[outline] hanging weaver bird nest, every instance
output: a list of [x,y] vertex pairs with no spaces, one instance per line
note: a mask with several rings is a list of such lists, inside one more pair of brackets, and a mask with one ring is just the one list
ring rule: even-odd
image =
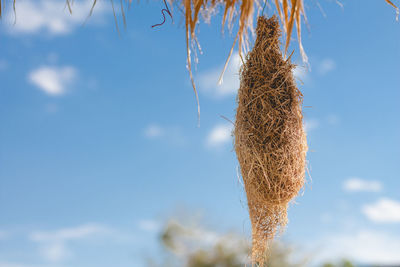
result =
[[307,149],[306,138],[302,122],[302,94],[297,88],[292,72],[294,65],[290,63],[290,58],[285,61],[280,50],[280,32],[278,19],[274,16],[268,19],[262,16],[258,18],[256,31],[257,37],[253,49],[248,53],[240,74],[240,88],[238,94],[238,103],[235,126],[235,149],[239,161],[244,182],[251,222],[253,243],[252,252],[252,261],[261,265],[265,260],[268,244],[273,238],[279,229],[283,229],[287,222],[287,210],[289,202],[297,195],[304,184],[305,170],[305,162]]

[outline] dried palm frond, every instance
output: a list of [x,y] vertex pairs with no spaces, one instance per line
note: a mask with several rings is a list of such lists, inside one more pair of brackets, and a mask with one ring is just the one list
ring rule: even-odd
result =
[[[197,92],[192,73],[191,44],[196,42],[196,26],[200,19],[200,13],[210,15],[212,10],[220,4],[223,8],[222,27],[228,22],[231,26],[235,23],[233,20],[234,15],[238,14],[237,18],[238,28],[235,39],[224,68],[222,72],[221,79],[225,70],[231,54],[237,41],[240,55],[243,51],[243,46],[247,37],[248,30],[251,30],[255,5],[260,9],[261,7],[259,1],[263,1],[264,6],[269,0],[169,0],[169,3],[176,2],[182,5],[184,10],[186,34],[187,58],[187,63],[191,81],[196,96],[197,104],[199,102]],[[307,56],[302,45],[301,36],[301,17],[306,18],[305,15],[303,0],[270,0],[271,2],[275,7],[281,21],[284,33],[286,33],[284,54],[286,55],[288,50],[294,25],[296,25],[299,48],[304,64],[308,61]],[[123,18],[124,26],[126,23],[123,2],[131,4],[133,0],[120,0],[121,8],[121,13]],[[0,19],[2,14],[6,0],[0,0]],[[72,13],[72,0],[65,0],[70,13]],[[395,4],[389,0],[384,0],[389,4],[395,8],[398,16],[399,10]],[[92,13],[94,8],[98,0],[93,0],[93,4],[88,16]],[[118,30],[118,24],[115,15],[113,0],[111,0],[113,12]],[[14,12],[16,0],[9,0],[13,5]],[[198,104],[198,113],[200,113],[200,109]]]
[[[183,6],[185,17],[186,38],[187,58],[187,64],[192,85],[198,102],[197,92],[192,73],[191,43],[196,42],[196,26],[199,22],[200,12],[203,12],[208,15],[218,6],[221,5],[223,9],[222,25],[224,26],[227,22],[231,26],[236,22],[232,21],[234,14],[238,14],[237,19],[238,28],[234,42],[230,51],[220,78],[221,80],[237,40],[240,55],[244,52],[243,45],[247,39],[248,31],[252,29],[255,6],[257,6],[260,10],[261,6],[258,0],[180,0]],[[274,0],[273,2],[278,12],[286,35],[285,50],[286,55],[289,46],[292,30],[296,23],[299,47],[304,63],[309,62],[301,42],[301,16],[305,17],[303,0]],[[201,112],[198,105],[198,113]]]
[[[229,59],[232,54],[235,45],[238,40],[239,55],[243,52],[243,45],[247,39],[247,33],[252,26],[255,4],[260,10],[261,6],[258,0],[170,0],[170,2],[180,2],[183,7],[185,19],[187,59],[187,64],[192,85],[195,93],[198,106],[198,112],[200,115],[200,110],[197,92],[192,72],[191,43],[197,43],[196,36],[196,27],[199,21],[200,13],[206,14],[207,18],[217,6],[221,5],[223,9],[222,26],[226,24],[227,20],[231,27],[235,23],[232,19],[236,13],[238,28],[236,36],[221,74],[220,82],[227,66]],[[286,34],[284,47],[284,57],[286,57],[290,42],[294,25],[296,25],[297,35],[297,39],[301,56],[304,63],[308,65],[308,59],[302,44],[301,33],[301,21],[302,17],[306,20],[303,0],[270,0],[275,7],[280,19],[284,33]],[[398,7],[389,0],[384,0],[396,9],[397,15],[399,12]],[[269,0],[261,0],[266,4]]]
[[389,0],[385,0],[386,2],[394,8],[395,8],[396,12],[396,20],[398,20],[399,14],[399,9],[393,2]]

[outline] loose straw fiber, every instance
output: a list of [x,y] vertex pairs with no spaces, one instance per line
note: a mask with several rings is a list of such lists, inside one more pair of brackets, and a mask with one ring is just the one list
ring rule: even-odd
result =
[[278,230],[282,230],[287,222],[287,210],[289,202],[296,196],[304,184],[305,170],[305,161],[307,149],[306,138],[302,122],[302,94],[297,88],[292,72],[294,65],[290,63],[290,59],[284,61],[280,48],[280,32],[278,19],[274,16],[269,19],[259,16],[256,29],[257,37],[253,49],[248,53],[240,74],[240,88],[238,94],[238,105],[235,126],[235,148],[245,186],[252,229],[253,244],[252,251],[252,262],[262,265],[266,258],[269,241],[273,239]]

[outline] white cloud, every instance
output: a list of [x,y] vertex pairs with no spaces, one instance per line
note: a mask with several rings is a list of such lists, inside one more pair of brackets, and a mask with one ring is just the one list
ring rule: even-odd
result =
[[358,192],[356,191],[363,192],[378,192],[382,191],[383,186],[382,185],[379,181],[372,181],[364,180],[356,177],[352,177],[343,182],[343,188],[345,191],[354,192]]
[[160,137],[164,134],[164,130],[160,125],[154,124],[149,124],[144,131],[144,135],[148,138],[156,138]]
[[71,228],[65,228],[54,231],[36,231],[30,234],[30,239],[34,241],[64,241],[80,239],[96,234],[108,232],[110,230],[103,226],[96,224],[86,224]]
[[400,223],[400,202],[386,198],[381,198],[376,202],[372,204],[362,206],[362,211],[371,221],[379,223]]
[[69,241],[85,239],[93,237],[99,235],[103,235],[111,232],[111,229],[97,224],[87,224],[71,228],[65,228],[54,231],[35,231],[30,234],[30,239],[41,244],[40,251],[41,254],[45,260],[53,262],[59,262],[71,256],[72,252],[68,249],[67,244]]
[[336,68],[336,64],[334,60],[332,59],[328,58],[326,59],[325,59],[320,62],[318,70],[319,74],[324,75],[332,71]]
[[42,66],[37,69],[33,70],[28,76],[29,81],[35,85],[47,94],[55,96],[64,94],[67,90],[67,86],[71,84],[76,78],[77,74],[77,70],[70,66],[58,67]]
[[316,119],[305,119],[304,122],[304,128],[307,133],[313,130],[318,128],[319,124],[319,121]]
[[152,220],[141,220],[138,222],[138,226],[141,230],[149,232],[156,232],[160,230],[161,226],[159,222]]
[[221,124],[220,125],[216,125],[210,132],[207,137],[207,138],[206,142],[209,147],[217,147],[227,143],[232,140],[231,135],[232,129],[232,125]]
[[234,95],[236,94],[240,86],[239,74],[239,70],[241,65],[241,60],[239,55],[236,51],[232,56],[229,62],[226,70],[223,77],[222,83],[218,85],[218,81],[223,69],[223,66],[210,70],[200,74],[199,81],[200,89],[206,93],[216,97],[222,97]]
[[51,243],[47,244],[40,249],[40,253],[45,260],[52,262],[59,262],[68,258],[73,254],[70,251],[63,242],[58,242],[54,243]]
[[361,230],[348,234],[335,234],[323,240],[322,251],[318,256],[319,260],[336,260],[342,258],[347,258],[361,264],[373,265],[374,264],[397,266],[400,262],[400,237],[389,233],[366,230]]
[[[8,23],[7,31],[12,34],[33,34],[44,31],[45,32],[54,35],[58,35],[67,34],[83,24],[88,16],[92,5],[92,1],[70,1],[72,4],[72,14],[70,14],[68,9],[64,0],[58,0],[54,1],[46,0],[25,0],[16,2],[16,20],[11,6],[6,10],[7,14],[6,15]],[[98,5],[96,6],[90,21],[98,22],[108,9],[99,1]]]
[[171,144],[181,146],[186,144],[187,140],[185,136],[180,127],[172,126],[164,126],[154,123],[152,123],[147,126],[143,131],[143,135],[148,139],[156,140],[156,139],[164,141]]
[[1,262],[0,263],[0,267],[60,267],[60,265],[56,265],[53,263],[49,264],[51,265],[45,264],[31,264],[12,262],[7,262],[3,261]]
[[9,262],[0,262],[0,267],[46,267],[43,265],[37,265],[25,264]]
[[293,70],[293,74],[296,80],[299,80],[301,82],[306,82],[308,80],[309,76],[309,72],[306,66],[304,66],[296,65],[296,66]]

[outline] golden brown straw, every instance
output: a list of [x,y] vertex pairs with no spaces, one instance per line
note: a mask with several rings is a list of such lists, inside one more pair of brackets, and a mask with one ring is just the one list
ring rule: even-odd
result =
[[297,88],[292,72],[294,65],[290,63],[290,59],[284,60],[280,47],[279,37],[281,36],[277,16],[271,18],[259,17],[256,30],[257,36],[253,49],[248,53],[240,74],[240,88],[238,94],[238,103],[235,126],[235,148],[245,186],[252,229],[253,246],[252,251],[253,262],[262,265],[265,260],[268,245],[279,229],[283,229],[287,222],[287,210],[289,202],[296,196],[304,184],[305,170],[305,161],[307,149],[306,138],[302,122],[302,94]]
[[[259,0],[170,0],[175,1],[182,2],[185,16],[186,39],[187,57],[187,64],[191,81],[195,94],[198,107],[198,115],[200,118],[200,111],[198,95],[192,72],[191,45],[192,41],[197,42],[196,37],[196,28],[202,11],[209,16],[219,4],[223,7],[222,27],[227,23],[231,24],[236,11],[238,8],[238,29],[235,40],[230,51],[219,80],[221,81],[231,55],[237,40],[240,56],[243,50],[243,44],[247,39],[248,29],[251,29],[253,22],[254,6],[259,4]],[[306,54],[301,43],[301,15],[305,16],[303,5],[303,0],[282,0],[280,5],[278,0],[273,1],[282,20],[284,30],[287,33],[285,49],[286,54],[290,42],[292,30],[295,22],[296,23],[298,38],[300,52],[305,63],[308,61]],[[265,4],[267,0],[262,0]]]

